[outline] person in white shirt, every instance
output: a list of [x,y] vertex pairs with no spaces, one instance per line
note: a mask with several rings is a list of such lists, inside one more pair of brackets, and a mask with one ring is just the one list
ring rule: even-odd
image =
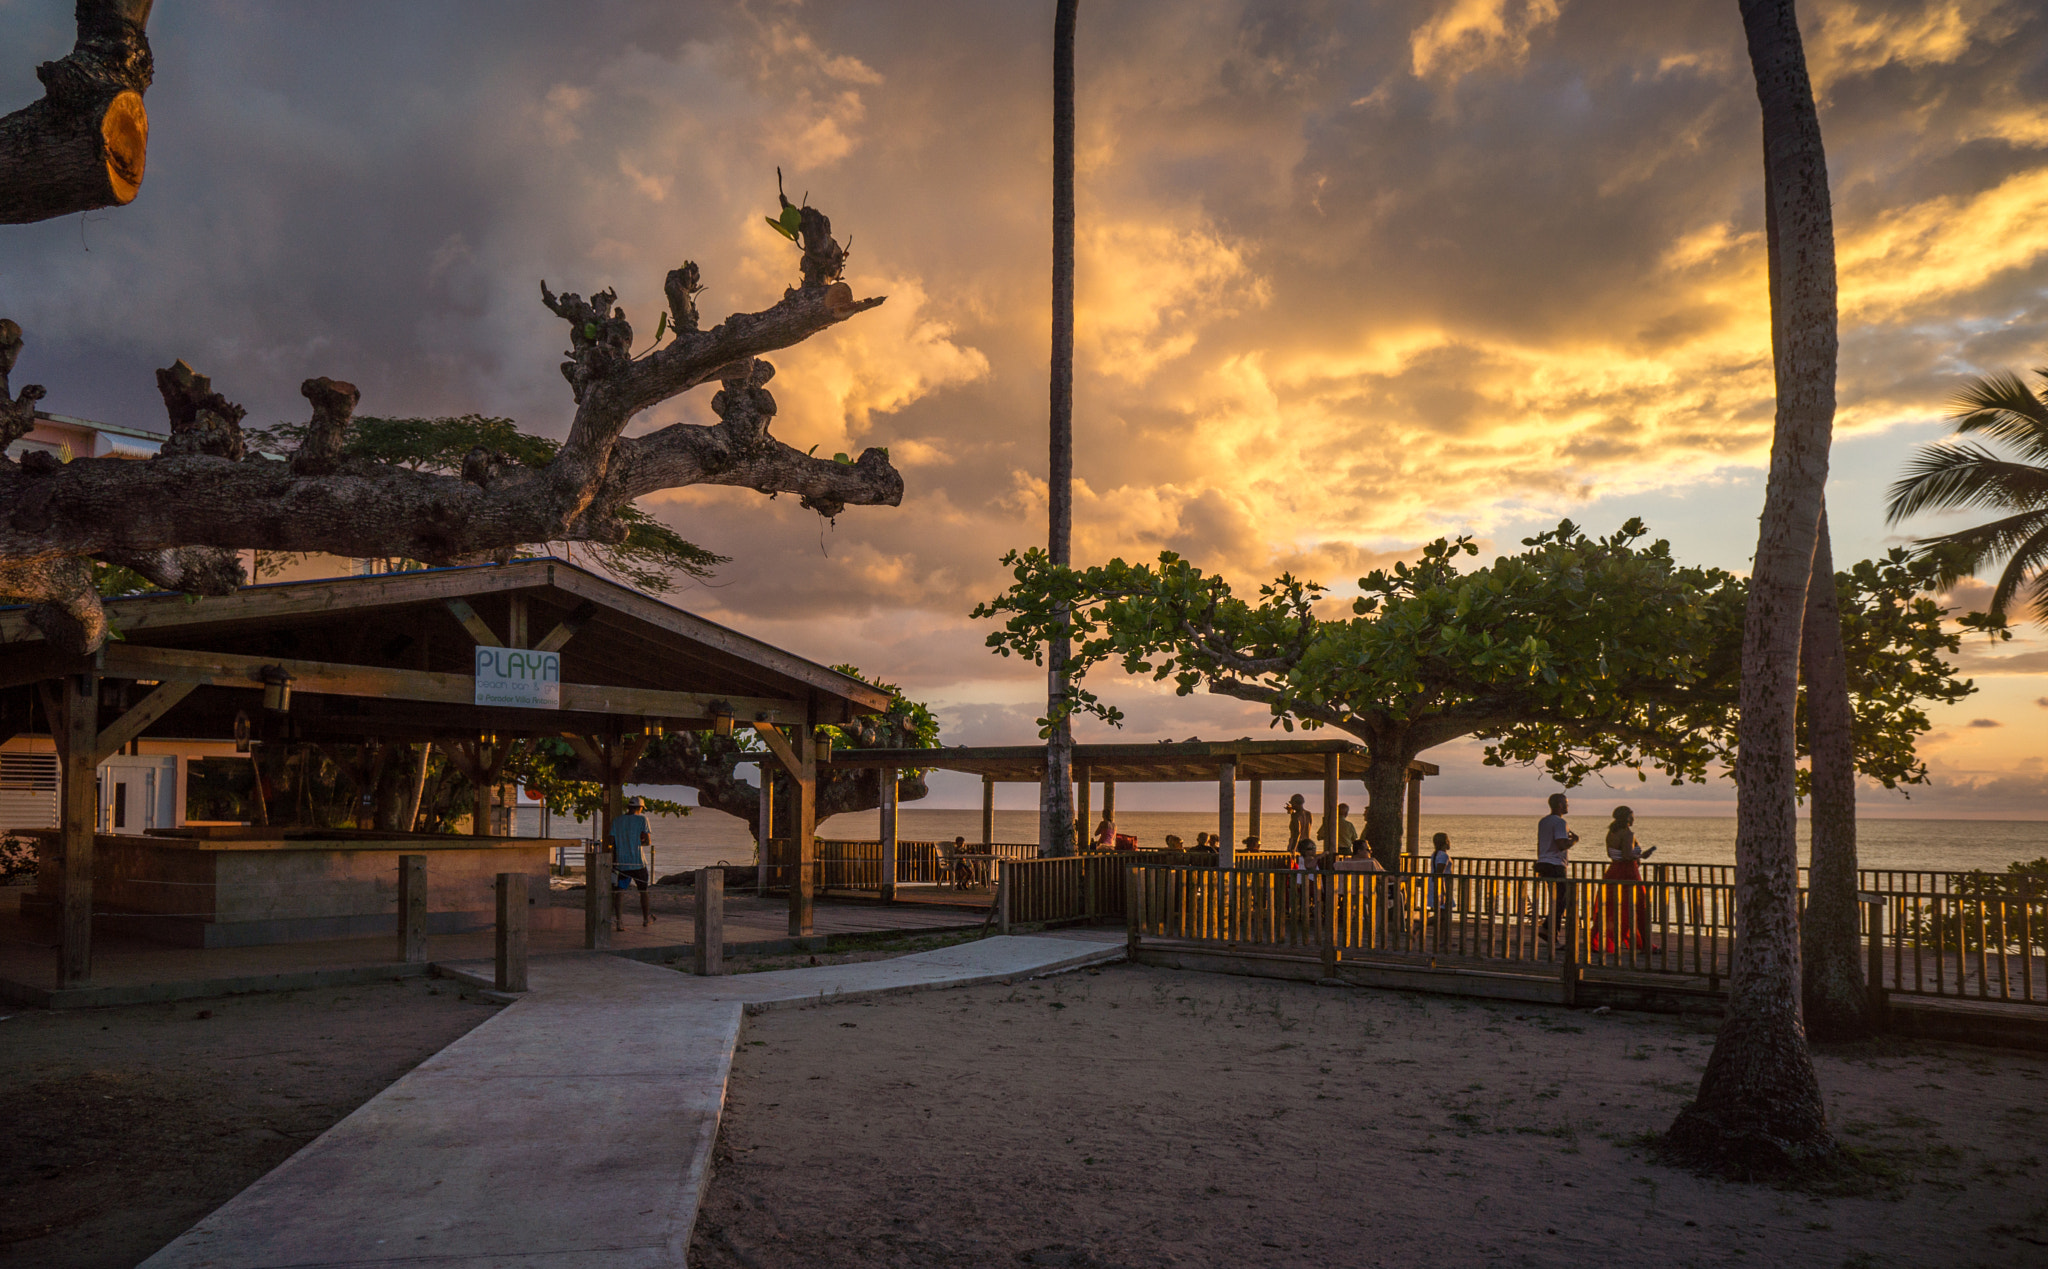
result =
[[1548,800],[1551,813],[1540,820],[1538,826],[1536,876],[1555,881],[1553,902],[1543,924],[1544,937],[1555,941],[1555,923],[1561,912],[1569,921],[1573,906],[1574,892],[1569,876],[1569,852],[1579,839],[1577,834],[1571,831],[1565,818],[1569,811],[1568,797],[1562,793],[1551,794]]

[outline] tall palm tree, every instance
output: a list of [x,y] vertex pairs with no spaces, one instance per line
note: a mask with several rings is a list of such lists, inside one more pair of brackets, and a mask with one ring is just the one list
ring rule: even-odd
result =
[[[1049,480],[1049,555],[1054,565],[1071,564],[1072,489],[1073,338],[1075,259],[1075,33],[1079,0],[1058,0],[1055,21],[1053,144],[1053,270]],[[1070,644],[1064,632],[1067,622],[1061,609],[1061,634],[1048,649],[1048,715],[1051,720],[1041,801],[1039,852],[1043,855],[1067,855],[1075,853],[1072,772],[1073,739],[1070,720],[1065,716]]]
[[1736,771],[1738,793],[1736,895],[1737,926],[1724,1020],[1695,1100],[1678,1116],[1665,1140],[1680,1158],[1735,1176],[1792,1171],[1833,1154],[1833,1144],[1802,1018],[1797,893],[1795,706],[1803,624],[1823,509],[1834,408],[1838,345],[1836,269],[1825,154],[1793,0],[1739,0],[1762,115],[1767,254],[1777,406],[1769,475],[1745,618]]
[[2007,446],[2012,457],[1985,446],[1948,440],[1923,447],[1889,491],[1888,522],[1894,524],[1920,512],[1980,508],[2004,513],[1997,519],[1973,527],[1919,540],[1922,548],[1941,553],[1944,585],[1975,574],[2004,557],[2006,563],[1991,596],[1990,615],[2003,621],[2011,608],[2031,606],[2037,618],[2048,625],[2048,367],[2034,371],[2044,387],[2032,392],[2017,374],[2005,372],[1971,380],[1952,400],[1950,418],[1955,436],[1980,435]]

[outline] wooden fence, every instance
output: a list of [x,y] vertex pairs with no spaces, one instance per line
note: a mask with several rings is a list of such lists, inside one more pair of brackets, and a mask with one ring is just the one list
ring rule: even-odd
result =
[[[1920,894],[1949,894],[1988,874],[1939,870],[1863,869],[1859,871],[1859,889],[1869,892]],[[1645,883],[1733,885],[1735,865],[1648,862],[1641,865]],[[1534,858],[1510,857],[1452,857],[1451,872],[1456,875],[1512,877],[1534,876]],[[1599,881],[1608,865],[1604,859],[1573,860],[1567,867],[1572,880]],[[1801,888],[1807,884],[1808,868],[1799,868]],[[1403,862],[1413,865],[1413,857],[1406,857]]]
[[[1226,949],[1244,948],[1321,960],[1329,972],[1344,962],[1422,963],[1441,968],[1626,980],[1636,975],[1669,976],[1718,992],[1731,969],[1736,913],[1734,886],[1697,882],[1573,881],[1559,939],[1550,937],[1551,914],[1560,897],[1561,883],[1532,877],[1502,876],[1272,872],[1138,867],[1130,873],[1125,911],[1135,947],[1149,940]],[[1885,992],[2048,1006],[2048,895],[2014,884],[2000,894],[1865,893],[1862,922],[1867,964]]]

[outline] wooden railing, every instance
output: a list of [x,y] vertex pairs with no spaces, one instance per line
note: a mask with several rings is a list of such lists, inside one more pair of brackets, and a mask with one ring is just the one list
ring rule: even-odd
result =
[[[1861,869],[1859,873],[1858,889],[1870,892],[1922,894],[1946,894],[1955,892],[1961,879],[1979,877],[1984,874],[1950,870]],[[1735,866],[1731,864],[1665,863],[1649,860],[1641,865],[1644,881],[1652,883],[1734,885]],[[1452,857],[1451,872],[1456,875],[1509,877],[1534,875],[1534,858],[1512,857]],[[1573,880],[1599,881],[1608,865],[1603,857],[1570,861],[1568,874]],[[1801,887],[1806,886],[1809,869],[1799,868]],[[1403,862],[1413,867],[1413,856]],[[1596,847],[1595,854],[1605,854]]]
[[[1348,960],[1428,960],[1432,966],[1627,979],[1631,974],[1681,977],[1718,992],[1730,971],[1737,917],[1734,886],[1700,882],[1573,880],[1562,939],[1552,939],[1547,928],[1563,884],[1527,876],[1503,876],[1272,872],[1138,867],[1130,883],[1138,908],[1126,908],[1134,937],[1319,956],[1331,967]],[[1865,892],[1861,924],[1867,961],[1885,993],[2048,1005],[2048,889],[2012,882],[1975,895]]]

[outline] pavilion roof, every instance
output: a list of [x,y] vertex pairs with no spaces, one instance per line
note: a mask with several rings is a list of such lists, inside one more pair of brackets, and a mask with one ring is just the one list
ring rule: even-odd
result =
[[[1225,760],[1235,760],[1238,778],[1321,780],[1327,755],[1338,754],[1342,779],[1363,779],[1370,764],[1369,752],[1359,743],[1342,740],[1231,740],[1141,743],[1076,744],[1072,761],[1077,775],[1085,768],[1089,779],[1122,783],[1215,781]],[[835,766],[937,769],[982,775],[998,782],[1039,782],[1045,771],[1045,747],[1041,745],[966,746],[931,749],[882,749],[834,750],[829,761]],[[1410,776],[1436,775],[1439,769],[1434,763],[1410,762]]]
[[[0,609],[0,690],[8,714],[26,713],[22,685],[70,673],[97,672],[107,679],[201,684],[149,731],[197,739],[230,734],[237,711],[254,712],[262,665],[279,664],[294,676],[294,733],[308,739],[453,735],[637,732],[652,724],[705,727],[722,712],[740,723],[838,723],[888,708],[889,694],[813,661],[692,614],[565,561],[544,559],[252,586],[219,597],[150,593],[105,601],[108,617],[121,636],[89,658],[64,657],[46,644],[21,607]],[[473,703],[477,649],[485,644],[560,652],[562,708],[483,707]]]

